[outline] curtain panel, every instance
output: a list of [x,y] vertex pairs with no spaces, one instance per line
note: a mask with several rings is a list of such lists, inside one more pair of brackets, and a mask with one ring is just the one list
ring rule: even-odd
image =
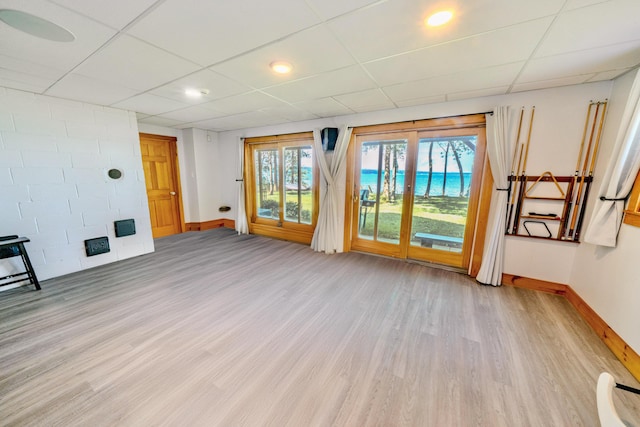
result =
[[506,217],[509,182],[510,161],[512,157],[514,148],[514,139],[513,132],[514,116],[510,108],[506,106],[495,107],[493,114],[486,114],[486,121],[487,152],[494,181],[494,190],[492,194],[489,219],[487,227],[487,239],[485,244],[481,266],[476,279],[480,283],[500,287],[503,271],[505,241]]
[[599,193],[599,198],[596,202],[593,213],[584,237],[584,241],[597,245],[611,247],[616,247],[618,233],[622,222],[625,202],[630,193],[640,166],[640,70],[636,75],[623,113],[622,120],[617,135],[612,157],[604,177]]
[[249,232],[246,212],[245,199],[244,170],[244,138],[239,138],[237,145],[238,149],[238,162],[236,166],[237,205],[237,212],[235,222],[235,230],[240,234],[248,234]]
[[340,224],[340,216],[344,214],[339,210],[340,204],[340,193],[338,183],[336,179],[341,173],[346,165],[346,152],[353,130],[344,125],[339,131],[334,151],[324,153],[322,146],[321,134],[319,129],[313,130],[314,140],[314,148],[320,171],[322,190],[323,195],[320,202],[318,218],[311,244],[311,248],[315,251],[331,254],[337,252],[343,238],[344,231]]

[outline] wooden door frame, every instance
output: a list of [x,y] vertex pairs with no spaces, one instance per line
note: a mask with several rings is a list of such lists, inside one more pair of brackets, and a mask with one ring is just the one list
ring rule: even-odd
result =
[[139,140],[143,137],[149,139],[166,142],[169,146],[173,173],[172,180],[173,184],[177,191],[178,217],[180,233],[184,233],[186,231],[186,227],[183,206],[182,189],[180,177],[180,172],[177,145],[177,137],[139,132]]
[[[354,128],[347,152],[344,233],[344,251],[348,253],[351,249],[351,240],[353,225],[353,209],[355,197],[360,196],[354,189],[355,157],[356,159],[355,146],[356,135],[374,134],[385,132],[398,132],[414,130],[437,130],[476,127],[486,127],[484,113],[471,115],[419,120],[414,121],[366,126]],[[481,265],[486,235],[486,226],[488,222],[490,203],[493,185],[493,179],[488,162],[488,158],[485,149],[482,161],[482,169],[477,210],[475,221],[475,227],[467,272],[472,277],[476,277]]]

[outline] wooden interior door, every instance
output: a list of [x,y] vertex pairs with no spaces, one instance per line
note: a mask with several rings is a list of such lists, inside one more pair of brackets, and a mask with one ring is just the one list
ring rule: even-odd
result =
[[153,237],[156,238],[183,232],[182,211],[177,156],[176,138],[149,134],[140,133],[141,150]]

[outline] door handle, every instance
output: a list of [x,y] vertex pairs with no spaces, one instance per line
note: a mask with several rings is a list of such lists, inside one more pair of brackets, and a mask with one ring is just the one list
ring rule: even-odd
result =
[[174,191],[170,191],[170,195],[175,196],[176,194],[176,192]]

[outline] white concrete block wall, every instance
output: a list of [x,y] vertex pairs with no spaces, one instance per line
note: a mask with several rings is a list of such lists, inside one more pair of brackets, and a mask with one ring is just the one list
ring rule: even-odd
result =
[[[131,112],[12,90],[0,87],[0,235],[18,234],[32,239],[26,246],[39,279],[44,280],[88,268],[148,253],[154,250],[142,167],[137,124],[135,114]],[[108,235],[111,253],[86,257],[83,240]],[[115,237],[113,221],[134,218],[136,225],[136,235],[119,238]],[[0,276],[23,270],[22,264],[18,258],[0,260]],[[113,181],[106,174],[111,167],[123,170],[123,178]]]

